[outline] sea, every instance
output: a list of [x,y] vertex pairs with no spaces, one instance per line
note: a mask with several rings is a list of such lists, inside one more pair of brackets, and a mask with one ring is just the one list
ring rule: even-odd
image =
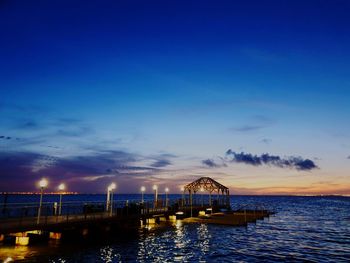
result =
[[[185,224],[178,220],[172,224],[158,225],[152,228],[141,227],[131,235],[122,234],[118,238],[111,240],[96,240],[92,243],[65,244],[58,242],[29,246],[0,245],[0,260],[10,259],[20,262],[350,262],[350,197],[332,196],[238,196],[232,195],[230,199],[232,208],[236,208],[249,204],[264,204],[276,213],[265,219],[240,227],[204,224]],[[88,200],[97,202],[106,200],[104,195],[64,195],[64,201],[76,202]],[[15,203],[38,202],[39,195],[10,195],[5,199],[8,204]],[[115,195],[117,200],[134,200],[141,197],[137,195]],[[44,202],[52,202],[58,199],[56,195],[44,196]],[[181,195],[173,195],[168,198],[181,198]],[[0,199],[0,204],[5,200],[3,195]],[[152,194],[144,197],[152,199]]]

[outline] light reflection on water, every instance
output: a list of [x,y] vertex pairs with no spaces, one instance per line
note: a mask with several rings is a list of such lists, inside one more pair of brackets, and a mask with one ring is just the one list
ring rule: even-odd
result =
[[100,259],[104,262],[108,263],[115,262],[121,262],[121,258],[120,254],[116,253],[114,248],[110,246],[106,246],[106,247],[100,249]]
[[5,260],[6,258],[16,260],[22,260],[26,258],[33,256],[33,252],[29,247],[25,246],[16,246],[12,247],[7,247],[1,248],[0,253],[0,255],[4,255],[5,256],[0,258],[0,259]]
[[350,257],[350,198],[332,197],[233,197],[231,201],[235,203],[260,202],[270,203],[279,213],[255,224],[250,224],[246,227],[233,227],[199,224],[182,224],[180,220],[166,226],[140,229],[138,236],[106,245],[85,247],[73,247],[67,252],[65,247],[51,245],[50,249],[33,247],[0,248],[0,255],[9,256],[18,259],[24,258],[28,260],[50,262],[236,262],[260,262],[269,261],[276,262],[287,261],[300,262],[304,261],[313,262],[347,262]]

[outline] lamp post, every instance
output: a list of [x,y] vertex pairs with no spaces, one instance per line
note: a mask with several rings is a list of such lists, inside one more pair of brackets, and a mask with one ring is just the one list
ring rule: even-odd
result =
[[141,201],[143,205],[144,201],[144,192],[146,191],[146,187],[145,186],[141,186],[140,191],[141,191],[142,201]]
[[154,195],[154,208],[156,208],[158,200],[158,189],[157,185],[153,185]]
[[65,189],[65,184],[61,183],[58,187],[58,189],[60,193],[59,207],[59,211],[58,214],[61,215],[62,209],[62,193]]
[[168,196],[169,188],[167,187],[165,188],[166,200],[166,207],[168,207]]
[[192,195],[192,190],[189,190],[190,198],[190,212],[191,218],[193,216],[192,201],[193,201],[192,198],[193,198]]
[[212,206],[212,200],[211,196],[211,192],[210,190],[209,197],[209,205]]
[[40,222],[40,219],[42,206],[43,192],[45,187],[47,187],[48,183],[47,179],[44,178],[39,181],[39,186],[41,191],[40,194],[40,199],[38,211],[37,220],[37,224],[41,223]]
[[115,183],[111,183],[108,188],[108,191],[110,195],[110,208],[109,213],[110,211],[110,216],[112,216],[113,210],[113,190],[117,189],[116,188],[116,184]]
[[109,211],[110,203],[110,189],[108,185],[107,189],[107,193],[106,206],[106,211],[108,212]]
[[204,189],[202,186],[200,189],[201,193],[202,204],[202,208],[204,206],[203,195]]
[[184,187],[181,187],[182,195],[182,206],[184,206]]

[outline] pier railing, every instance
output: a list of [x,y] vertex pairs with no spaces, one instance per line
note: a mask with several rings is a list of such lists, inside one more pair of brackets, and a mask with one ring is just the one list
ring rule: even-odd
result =
[[109,203],[98,201],[82,201],[64,202],[61,206],[56,202],[44,202],[41,207],[36,203],[15,203],[0,206],[0,232],[10,228],[15,229],[21,229],[28,227],[52,225],[61,223],[80,222],[111,218],[133,218],[147,217],[159,214],[174,214],[180,211],[188,213],[192,210],[204,210],[209,207],[220,207],[219,202],[215,200],[192,199],[192,204],[189,199],[175,198],[167,200],[161,198],[156,202],[153,200],[144,200],[144,202],[137,200],[114,200]]
[[[53,216],[91,214],[106,212],[108,211],[114,215],[120,213],[120,214],[132,212],[138,209],[142,212],[148,211],[164,211],[164,209],[177,209],[180,207],[190,207],[191,205],[194,207],[223,206],[225,204],[219,200],[210,200],[209,198],[200,196],[192,198],[192,204],[189,198],[176,198],[160,199],[156,202],[152,199],[145,199],[143,203],[140,199],[124,199],[126,200],[115,199],[109,203],[105,201],[66,201],[61,204],[58,202],[43,202],[41,208],[41,217]],[[0,204],[0,220],[15,218],[23,218],[34,217],[38,215],[39,207],[39,202],[29,202],[27,203],[16,203]]]

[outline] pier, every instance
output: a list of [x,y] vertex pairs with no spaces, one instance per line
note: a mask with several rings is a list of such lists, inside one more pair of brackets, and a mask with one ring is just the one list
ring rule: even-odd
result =
[[[102,235],[108,235],[123,230],[132,229],[168,221],[183,220],[184,223],[200,223],[219,224],[235,226],[243,226],[270,215],[272,212],[261,206],[249,207],[242,207],[232,210],[229,201],[229,189],[208,177],[203,177],[185,186],[181,198],[169,199],[167,194],[165,199],[158,199],[157,194],[153,200],[138,200],[115,200],[112,194],[108,196],[106,202],[82,201],[77,202],[55,203],[25,204],[13,204],[6,207],[1,207],[0,228],[0,243],[13,243],[19,245],[27,245],[34,242],[52,239],[59,239],[92,238]],[[209,193],[205,199],[203,192],[205,191]]]

